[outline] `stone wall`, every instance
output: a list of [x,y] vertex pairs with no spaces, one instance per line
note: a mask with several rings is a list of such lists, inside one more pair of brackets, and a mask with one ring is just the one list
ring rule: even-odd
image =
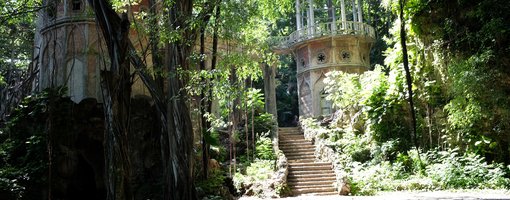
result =
[[297,64],[297,80],[300,116],[305,117],[315,117],[324,115],[328,115],[333,111],[330,109],[323,109],[324,105],[328,105],[322,98],[325,85],[323,81],[327,72],[334,70],[344,71],[350,73],[362,73],[367,70],[370,65],[369,58],[369,53],[373,39],[365,36],[345,35],[334,37],[327,37],[306,41],[294,48],[294,53]]

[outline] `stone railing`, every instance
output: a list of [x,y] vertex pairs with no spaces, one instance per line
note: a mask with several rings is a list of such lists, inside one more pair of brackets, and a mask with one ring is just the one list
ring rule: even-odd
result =
[[311,26],[304,27],[304,28],[293,32],[289,36],[271,37],[268,42],[270,46],[274,49],[288,49],[294,45],[307,40],[328,36],[351,35],[358,35],[370,37],[375,39],[375,32],[374,28],[367,24],[361,22],[345,21],[338,21],[336,22],[322,23]]

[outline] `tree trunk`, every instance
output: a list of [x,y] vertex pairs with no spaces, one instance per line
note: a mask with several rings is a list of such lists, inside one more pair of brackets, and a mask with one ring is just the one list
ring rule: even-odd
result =
[[125,12],[121,18],[116,14],[107,2],[98,0],[89,0],[90,5],[93,7],[99,24],[102,29],[103,35],[108,48],[108,52],[111,62],[110,71],[103,71],[101,74],[101,85],[103,92],[106,130],[105,133],[105,161],[107,181],[106,185],[107,189],[107,199],[133,199],[132,185],[131,181],[131,163],[129,157],[128,140],[130,104],[131,89],[130,68],[128,57],[130,47],[129,36],[129,27],[130,23]]
[[416,117],[413,99],[412,82],[412,78],[410,72],[409,65],[407,48],[406,41],[406,34],[405,25],[404,12],[405,0],[399,0],[399,6],[401,27],[400,28],[400,37],[402,49],[403,57],[403,63],[406,76],[407,87],[408,91],[408,99],[410,108],[412,124],[411,128],[412,130],[411,136],[414,144],[418,150],[419,146],[417,139],[416,126]]
[[[175,31],[181,34],[180,40],[166,45],[165,63],[170,76],[168,77],[167,98],[163,95],[163,88],[159,89],[155,80],[145,72],[146,67],[141,58],[137,55],[134,47],[127,37],[129,30],[129,23],[119,17],[112,8],[110,2],[103,0],[88,0],[94,11],[107,45],[112,62],[112,75],[102,75],[104,85],[103,89],[106,93],[104,101],[107,130],[105,138],[105,150],[107,173],[107,189],[108,199],[132,199],[129,182],[130,172],[125,169],[130,169],[129,164],[127,145],[123,144],[123,136],[128,132],[122,130],[129,126],[128,122],[118,124],[116,116],[123,114],[124,119],[128,119],[129,108],[128,91],[131,86],[127,84],[125,75],[130,73],[126,58],[129,57],[134,67],[149,91],[160,115],[160,124],[162,128],[161,143],[164,174],[164,199],[196,199],[193,182],[193,135],[190,115],[187,103],[187,94],[183,89],[186,84],[187,77],[178,76],[177,69],[185,71],[189,69],[189,63],[188,58],[192,51],[200,26],[190,28],[182,31],[175,27],[189,27],[190,20],[208,21],[216,0],[208,1],[198,15],[192,13],[193,2],[189,0],[177,1],[168,8],[169,19],[168,23],[170,31]],[[112,93],[113,86],[108,83],[116,83],[120,93]]]
[[[273,67],[269,65],[264,63],[263,65],[264,81],[265,106],[265,111],[273,115],[273,119],[276,120],[277,118],[276,98],[275,85],[275,79],[276,71],[275,67]],[[271,137],[273,138],[277,137],[276,132],[277,126],[273,126],[271,132]]]

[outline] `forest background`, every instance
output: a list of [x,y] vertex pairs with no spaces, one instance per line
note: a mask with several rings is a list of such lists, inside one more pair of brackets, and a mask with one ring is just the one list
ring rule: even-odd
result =
[[[330,73],[327,80],[329,97],[338,111],[333,121],[326,125],[315,119],[302,120],[302,124],[336,149],[353,187],[353,194],[371,194],[379,190],[471,188],[508,188],[510,123],[510,35],[509,4],[503,0],[455,1],[423,0],[367,0],[363,2],[366,23],[375,28],[377,39],[371,51],[372,70],[363,74]],[[209,155],[222,162],[232,161],[232,157],[244,155],[248,166],[258,158],[274,160],[269,138],[274,121],[264,110],[262,97],[264,68],[277,64],[278,68],[276,92],[279,125],[289,125],[297,111],[297,89],[295,77],[295,61],[289,56],[275,56],[267,42],[273,36],[287,36],[296,28],[292,1],[226,1],[216,0],[190,1],[150,1],[164,8],[137,13],[130,27],[147,36],[150,48],[163,53],[150,55],[130,49],[115,48],[114,44],[137,43],[119,38],[106,39],[110,60],[117,60],[116,74],[121,80],[132,73],[124,71],[126,63],[133,65],[151,91],[157,115],[158,137],[166,138],[159,148],[163,158],[160,164],[163,177],[154,197],[195,199],[196,191],[195,184],[202,189],[214,187],[199,181],[209,175],[193,164],[208,154],[195,151],[212,147],[195,147],[193,140],[219,147],[218,155]],[[64,134],[65,130],[51,132],[50,122],[57,123],[54,113],[65,112],[54,107],[64,93],[59,88],[34,94],[32,88],[37,71],[33,62],[34,36],[37,11],[46,11],[51,1],[24,0],[0,2],[0,88],[1,100],[0,193],[14,199],[29,199],[42,193],[51,198],[51,160],[55,134]],[[127,155],[129,151],[122,142],[114,143],[112,138],[121,138],[128,132],[122,113],[131,112],[122,91],[108,93],[112,101],[105,103],[105,155]],[[137,198],[148,191],[136,191],[137,183],[129,172],[133,169],[126,157],[105,157],[106,173],[123,178],[105,181],[107,198]],[[135,1],[109,1],[89,0],[91,10],[100,26],[110,25],[118,28],[100,34],[113,35],[121,31],[121,18],[116,14]],[[199,51],[192,51],[196,46],[203,47],[205,38],[231,42],[242,51],[213,52],[219,59],[206,67]],[[194,139],[192,119],[197,113],[200,119],[200,139]],[[213,97],[220,103],[220,117],[208,115]],[[147,70],[143,56],[154,56],[153,71]],[[186,109],[193,98],[203,99],[195,109]],[[413,91],[413,110],[409,106],[409,88]],[[219,182],[214,186],[223,185],[225,175],[217,173]],[[206,85],[205,90],[195,90],[199,84]],[[222,141],[220,130],[228,132]],[[407,61],[409,77],[403,67]],[[126,83],[121,81],[112,83],[121,86]],[[267,149],[258,154],[254,149]],[[181,184],[171,184],[175,178]]]

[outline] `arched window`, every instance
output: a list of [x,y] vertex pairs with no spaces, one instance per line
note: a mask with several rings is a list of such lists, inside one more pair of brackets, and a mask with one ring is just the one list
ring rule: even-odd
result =
[[80,11],[82,7],[82,4],[81,0],[72,0],[71,5],[72,10],[75,11]]
[[320,94],[320,101],[321,111],[321,115],[326,116],[330,116],[333,112],[332,107],[332,103],[331,101],[326,99],[326,98],[328,94],[325,90],[322,90]]
[[77,103],[79,102],[86,97],[86,93],[85,92],[87,88],[86,81],[87,74],[86,69],[84,63],[79,60],[79,59],[74,58],[68,61],[67,62],[67,68],[68,72],[67,83],[68,88],[71,99],[72,100]]

